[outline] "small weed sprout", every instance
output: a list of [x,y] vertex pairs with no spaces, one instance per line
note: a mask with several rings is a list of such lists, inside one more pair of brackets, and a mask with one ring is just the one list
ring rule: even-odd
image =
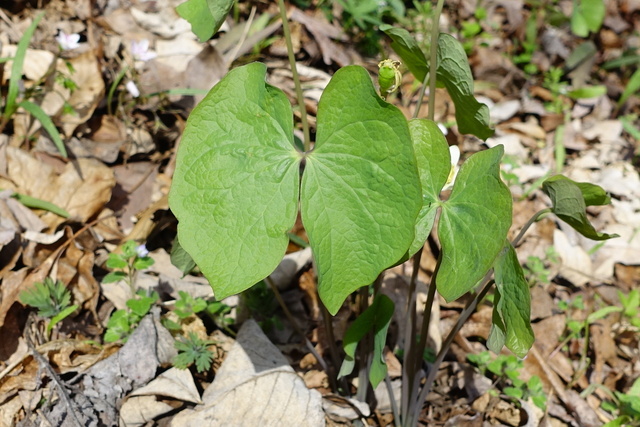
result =
[[70,305],[71,299],[71,295],[69,291],[61,281],[55,281],[48,277],[42,283],[38,282],[31,288],[20,293],[19,300],[24,304],[38,309],[38,316],[49,319],[46,330],[49,335],[54,326],[75,311],[79,307],[76,305]]
[[135,327],[140,321],[150,310],[153,304],[158,300],[159,296],[157,292],[152,292],[149,296],[144,290],[140,290],[137,295],[138,298],[129,299],[126,303],[128,309],[124,309],[116,310],[111,316],[107,324],[107,330],[104,337],[104,342],[114,342],[119,341],[126,342]]
[[105,266],[116,271],[109,272],[103,279],[103,283],[111,283],[123,280],[130,286],[133,294],[135,294],[135,287],[134,285],[136,272],[147,268],[154,264],[153,258],[149,257],[149,253],[144,244],[138,245],[132,240],[125,243],[122,247],[121,253],[110,253]]
[[502,385],[502,391],[505,395],[516,399],[525,400],[531,399],[534,404],[542,410],[546,410],[546,397],[541,379],[537,376],[533,376],[526,381],[520,378],[520,373],[524,366],[523,361],[512,355],[499,355],[492,360],[490,352],[486,351],[478,354],[470,354],[466,357],[470,362],[477,366],[481,373],[489,377],[493,376],[496,385]]
[[178,350],[178,354],[174,361],[174,366],[179,369],[185,369],[194,364],[196,365],[196,370],[199,372],[207,371],[211,366],[214,354],[209,348],[215,342],[207,340],[204,340],[198,337],[194,332],[190,332],[187,337],[181,337],[175,341],[174,346]]

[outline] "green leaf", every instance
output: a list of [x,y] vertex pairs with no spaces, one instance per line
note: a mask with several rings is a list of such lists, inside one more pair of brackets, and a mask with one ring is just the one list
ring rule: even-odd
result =
[[145,316],[149,311],[154,302],[155,302],[156,298],[150,297],[142,297],[139,299],[131,299],[127,300],[126,304],[131,310],[134,314],[141,318]]
[[[497,334],[503,338],[503,344],[519,357],[526,356],[535,339],[530,323],[530,293],[528,285],[514,249],[509,242],[506,242],[505,247],[496,260],[494,267],[495,271],[496,293],[494,301],[493,320],[490,335]],[[490,338],[487,342],[492,344],[489,348],[495,353],[499,354],[502,347],[496,345],[500,340]]]
[[119,271],[115,271],[117,272],[111,272],[104,276],[103,280],[102,278],[102,283],[112,283],[117,282],[121,280],[125,280],[127,278],[127,274],[123,272]]
[[61,311],[56,315],[52,317],[46,329],[48,334],[56,324],[63,320],[74,312],[80,306],[76,305],[72,305],[72,306],[67,307]]
[[30,41],[40,21],[45,14],[42,10],[34,19],[30,26],[25,31],[18,44],[15,56],[12,63],[11,74],[3,115],[3,120],[8,120],[13,114],[17,108],[16,100],[19,92],[19,85],[23,75],[23,67],[26,54]]
[[632,95],[640,90],[640,69],[637,69],[630,78],[618,102],[618,107],[625,103],[628,98]]
[[462,45],[452,35],[441,33],[438,40],[437,79],[445,85],[455,105],[455,112],[456,120],[460,132],[466,134],[472,134],[484,140],[493,135],[493,131],[489,125],[489,108],[484,104],[478,102],[474,96],[474,85],[473,78],[466,54]]
[[46,210],[60,216],[64,218],[69,218],[70,214],[65,210],[54,204],[37,198],[18,193],[14,193],[11,197],[15,198],[17,200],[25,206],[30,208]]
[[176,10],[181,17],[188,21],[191,25],[193,33],[197,35],[201,43],[209,40],[219,29],[222,25],[233,5],[234,0],[189,0],[177,6]]
[[582,99],[593,98],[601,96],[606,94],[606,87],[601,85],[596,86],[587,86],[572,90],[567,93],[568,96],[573,99]]
[[26,100],[19,103],[18,105],[35,117],[40,122],[51,138],[59,151],[64,158],[68,157],[65,145],[56,127],[50,117],[44,112],[40,106],[29,101]]
[[423,81],[429,68],[427,60],[419,45],[407,30],[393,27],[387,24],[380,25],[380,30],[386,33],[392,40],[391,47],[400,57],[403,62],[419,82]]
[[592,32],[598,32],[603,22],[605,17],[606,11],[605,5],[603,0],[580,0],[581,6],[581,12],[584,16],[586,23],[588,29]]
[[581,10],[575,10],[571,17],[571,30],[576,36],[581,37],[587,37],[589,33],[588,25],[584,15]]
[[441,263],[436,277],[437,291],[448,301],[452,301],[472,289],[491,267],[502,248],[512,221],[512,200],[510,191],[500,179],[500,162],[504,149],[501,144],[493,148],[472,155],[461,167],[449,199],[442,203],[442,210],[438,227],[438,235],[442,246]]
[[191,113],[182,139],[172,186],[169,197],[170,206],[179,221],[178,230],[180,243],[193,258],[213,287],[217,300],[241,292],[270,274],[282,259],[289,241],[287,231],[293,227],[296,218],[298,201],[300,156],[293,146],[293,122],[291,105],[283,92],[265,83],[266,65],[253,63],[233,70],[220,81]]
[[561,175],[556,175],[545,180],[542,187],[543,191],[550,197],[552,204],[552,210],[557,217],[571,226],[585,237],[595,240],[604,240],[619,236],[615,234],[600,233],[596,231],[589,221],[586,215],[586,206],[607,204],[610,200],[604,191],[595,185],[586,183],[577,183]]
[[[473,134],[484,140],[494,134],[489,125],[489,110],[487,106],[478,102],[474,97],[473,78],[466,54],[462,45],[452,35],[441,33],[438,40],[437,59],[437,80],[446,87],[455,105],[456,119],[460,132]],[[392,40],[391,48],[398,54],[409,70],[419,81],[423,81],[429,69],[426,57],[415,40],[406,30],[384,25],[380,27]]]
[[350,66],[337,71],[320,99],[317,118],[318,126],[315,148],[307,157],[301,187],[301,207],[302,217],[318,268],[318,291],[323,302],[332,314],[336,313],[348,295],[360,287],[372,283],[381,271],[397,262],[408,249],[414,237],[413,227],[421,205],[419,178],[406,118],[396,107],[383,101],[376,93],[368,73],[362,67]]
[[133,265],[133,266],[137,271],[143,270],[149,267],[155,263],[154,259],[148,256],[144,256],[146,257],[140,257],[135,259]]
[[195,268],[196,264],[193,259],[184,249],[179,242],[179,236],[176,236],[174,240],[172,248],[170,257],[171,263],[181,271],[185,275],[192,271]]
[[451,166],[450,154],[447,141],[435,122],[424,119],[414,119],[409,122],[409,128],[414,148],[422,190],[422,206],[416,222],[415,237],[409,249],[407,259],[418,251],[424,244],[433,226],[439,202],[439,195],[446,182],[450,172]]
[[588,315],[586,321],[589,325],[594,322],[605,317],[614,312],[622,312],[624,308],[615,306],[608,306],[600,309]]
[[372,356],[371,366],[369,374],[370,381],[374,389],[383,380],[387,372],[387,368],[384,356],[384,349],[388,329],[394,310],[394,304],[387,296],[380,294],[375,299],[371,305],[352,323],[346,332],[343,341],[343,345],[345,352],[345,359],[338,375],[338,379],[351,373],[355,364],[355,354],[358,344],[365,336],[368,332],[373,330],[374,334],[374,346]]
[[107,268],[114,269],[123,269],[127,267],[127,262],[124,260],[122,255],[115,253],[110,253],[107,260],[105,264]]

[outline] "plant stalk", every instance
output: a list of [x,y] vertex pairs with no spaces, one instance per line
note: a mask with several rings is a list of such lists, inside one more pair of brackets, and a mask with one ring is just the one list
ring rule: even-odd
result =
[[523,227],[517,236],[511,243],[513,247],[516,247],[524,236],[528,229],[543,216],[547,214],[552,212],[552,208],[546,208],[539,211],[531,217],[528,221]]
[[[280,306],[294,329],[302,338],[304,340],[307,347],[314,356],[325,372],[329,373],[328,365],[324,359],[315,349],[315,348],[300,328],[292,314],[289,310],[275,284],[268,275],[264,280],[272,290]],[[337,390],[337,383],[334,376],[328,375],[331,386],[333,390]]]
[[427,79],[429,79],[429,103],[428,118],[433,121],[435,116],[435,95],[437,72],[437,52],[439,33],[439,20],[444,4],[444,0],[438,0],[437,2],[432,21],[430,53],[429,70],[422,84],[419,92],[417,104],[414,113],[413,118],[417,118],[422,104],[427,84]]
[[278,0],[278,4],[287,48],[288,56],[293,77],[295,88],[298,105],[300,112],[301,121],[303,129],[304,140],[303,141],[305,153],[306,152],[310,151],[311,147],[309,126],[307,118],[306,109],[303,92],[301,87],[300,80],[297,70],[290,29],[284,0]]
[[415,364],[415,343],[416,317],[415,299],[416,297],[417,277],[419,271],[423,248],[420,248],[413,257],[413,268],[409,286],[408,300],[406,308],[407,315],[405,325],[404,348],[403,366],[402,373],[403,377],[402,386],[402,398],[401,407],[403,418],[407,417],[409,411],[411,396],[409,392],[413,387],[414,380],[416,379]]
[[404,425],[412,427],[417,426],[420,411],[433,384],[440,366],[448,352],[457,334],[465,323],[475,310],[479,301],[481,301],[491,288],[494,283],[490,278],[494,271],[490,270],[483,281],[485,284],[482,289],[467,305],[459,317],[454,326],[446,338],[434,362],[430,367],[424,386],[416,402],[416,408],[411,414],[410,422]]

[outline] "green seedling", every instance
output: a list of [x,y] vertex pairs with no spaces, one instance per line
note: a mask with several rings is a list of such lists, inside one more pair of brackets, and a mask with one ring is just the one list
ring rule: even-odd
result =
[[571,30],[576,36],[583,37],[587,37],[591,33],[597,33],[602,25],[606,14],[606,8],[603,0],[573,0],[573,11],[571,17]]
[[66,148],[58,131],[51,119],[38,104],[33,103],[26,98],[18,101],[20,83],[23,73],[23,66],[29,44],[38,25],[44,15],[43,11],[36,16],[31,24],[24,33],[18,44],[15,56],[13,60],[7,95],[5,99],[4,108],[0,122],[0,132],[4,129],[11,119],[13,115],[20,107],[29,113],[38,120],[49,134],[57,148],[63,157],[67,158],[67,153]]
[[22,291],[19,296],[19,300],[24,304],[38,309],[38,316],[49,319],[46,330],[48,336],[54,327],[60,322],[77,310],[78,305],[70,305],[71,299],[71,295],[69,291],[61,281],[55,281],[48,277],[42,282],[37,282],[32,288]]
[[640,329],[640,293],[637,289],[633,289],[626,295],[619,291],[618,290],[618,294],[622,307],[621,315],[625,319],[632,325]]
[[[551,280],[549,276],[551,273],[544,260],[536,256],[529,256],[525,265],[525,272],[528,279],[528,283],[532,286],[536,283],[549,284]],[[559,264],[559,259],[554,247],[549,247],[546,251],[546,259],[549,264]]]
[[173,363],[176,368],[181,369],[185,369],[194,364],[196,365],[196,370],[199,372],[205,372],[210,368],[214,355],[210,348],[214,343],[214,341],[204,340],[198,337],[194,332],[190,332],[187,337],[181,337],[175,341],[174,346],[179,351]]
[[[423,325],[417,325],[414,310],[408,310],[404,355],[402,405],[395,411],[396,423],[409,427],[417,426],[419,414],[455,334],[495,283],[492,325],[487,345],[496,354],[506,347],[519,357],[525,357],[534,340],[530,322],[530,290],[514,249],[530,225],[550,212],[590,239],[605,240],[616,236],[596,231],[587,219],[586,207],[610,202],[602,188],[556,175],[543,181],[542,190],[549,196],[552,206],[535,214],[511,243],[506,237],[512,222],[512,195],[499,176],[503,149],[502,145],[470,155],[460,167],[450,193],[440,194],[451,177],[452,163],[448,143],[434,119],[436,85],[446,88],[455,104],[458,131],[485,139],[492,135],[488,107],[475,100],[472,75],[463,46],[449,34],[438,34],[438,25],[433,25],[428,56],[407,30],[386,26],[381,27],[392,40],[392,48],[417,80],[423,82],[414,115],[418,118],[424,92],[429,83],[429,119],[407,119],[399,109],[381,98],[365,68],[347,65],[336,72],[324,90],[318,106],[316,137],[313,147],[306,131],[302,150],[294,144],[293,108],[284,92],[266,82],[267,66],[254,62],[231,70],[190,114],[179,149],[169,204],[178,219],[179,242],[209,280],[218,300],[244,291],[266,278],[282,260],[299,211],[313,252],[320,298],[329,313],[336,314],[353,292],[362,288],[360,314],[373,317],[374,333],[384,330],[386,307],[377,296],[381,275],[386,269],[412,258],[417,272],[422,248],[434,227],[441,251],[427,297]],[[426,373],[423,369],[423,358],[436,291],[448,302],[472,291],[472,297]],[[368,357],[360,358],[370,380],[378,381],[383,374],[369,369],[384,340],[367,333],[356,327],[348,344],[351,358],[357,344]],[[279,2],[285,36],[289,34],[284,1]],[[409,285],[407,301],[415,301],[415,276]],[[432,21],[437,24],[444,2],[438,0]],[[299,79],[294,71],[299,105],[304,105]],[[368,313],[368,286],[372,285],[374,309]],[[303,130],[307,130],[304,109],[300,109]],[[292,71],[296,65],[291,51]],[[364,386],[358,397],[366,395]]]
[[466,357],[470,362],[476,365],[482,374],[494,379],[496,385],[500,386],[504,395],[521,400],[526,400],[531,399],[534,404],[542,410],[546,410],[546,397],[541,379],[535,375],[531,377],[527,381],[520,379],[520,373],[524,367],[523,361],[512,355],[499,355],[492,359],[490,352],[486,351],[478,354],[470,354]]
[[[379,51],[379,44],[380,34],[376,29],[386,21],[396,21],[401,20],[405,15],[406,11],[403,0],[393,0],[381,2],[377,0],[333,0],[343,8],[342,24],[345,30],[356,34],[359,38],[359,46],[367,53],[374,54]],[[357,32],[353,31],[356,29],[360,30]]]
[[138,323],[150,310],[153,304],[158,300],[159,296],[156,292],[152,292],[149,296],[144,290],[140,290],[135,298],[130,299],[126,301],[127,309],[120,309],[115,311],[111,316],[107,324],[107,331],[105,332],[104,341],[109,343],[119,341],[126,342]]
[[[217,326],[230,332],[229,326],[234,323],[234,319],[228,316],[231,311],[231,307],[224,303],[217,301],[209,302],[205,311],[211,318]],[[231,332],[231,335],[235,335],[235,333]]]
[[601,408],[613,414],[616,418],[609,422],[603,425],[603,427],[636,427],[640,426],[640,378],[638,378],[627,392],[623,393],[615,391],[612,396],[612,401],[603,401]]
[[207,308],[207,303],[204,299],[200,298],[194,298],[186,292],[182,291],[178,291],[180,298],[176,302],[174,311],[180,319],[184,319],[195,314],[199,313]]
[[271,331],[274,327],[280,329],[284,328],[279,318],[276,314],[278,303],[275,298],[273,292],[263,280],[254,286],[242,293],[241,297],[244,304],[264,331]]
[[102,281],[104,283],[110,283],[117,282],[121,280],[125,281],[131,288],[133,294],[135,294],[135,275],[137,271],[143,270],[153,265],[155,261],[150,257],[145,245],[139,245],[132,240],[125,243],[121,248],[121,253],[110,253],[106,262],[106,267],[115,270],[107,274]]

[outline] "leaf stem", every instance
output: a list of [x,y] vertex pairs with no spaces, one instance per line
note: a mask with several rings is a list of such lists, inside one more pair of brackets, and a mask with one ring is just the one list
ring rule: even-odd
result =
[[482,289],[467,305],[460,315],[454,326],[446,338],[434,362],[430,367],[424,386],[416,402],[416,410],[412,412],[412,417],[410,421],[406,426],[417,426],[418,418],[419,413],[434,382],[440,366],[448,352],[455,337],[464,324],[475,310],[479,301],[481,301],[491,288],[494,283],[490,278],[494,270],[490,270],[485,276],[483,283],[485,283]]
[[435,116],[435,95],[437,71],[437,53],[439,33],[439,21],[445,0],[438,0],[437,2],[432,21],[429,68],[429,73],[426,75],[419,92],[417,104],[414,113],[413,118],[417,118],[422,104],[427,83],[427,78],[429,78],[429,103],[428,118],[433,121]]
[[[272,290],[277,300],[285,315],[296,332],[301,336],[310,352],[312,353],[318,362],[327,373],[329,373],[328,366],[324,359],[316,350],[310,341],[300,327],[285,303],[277,287],[271,278],[269,276],[264,279]],[[337,383],[334,376],[328,375],[332,389],[337,390]]]
[[306,107],[304,101],[304,97],[301,86],[299,76],[297,71],[290,29],[284,0],[278,0],[278,4],[287,48],[288,56],[293,77],[297,99],[303,131],[304,139],[303,143],[305,152],[309,152],[311,147],[309,126],[306,113]]
[[539,211],[533,215],[523,227],[517,236],[511,243],[513,247],[516,247],[524,236],[528,229],[543,216],[547,214],[552,212],[552,208],[546,208]]

